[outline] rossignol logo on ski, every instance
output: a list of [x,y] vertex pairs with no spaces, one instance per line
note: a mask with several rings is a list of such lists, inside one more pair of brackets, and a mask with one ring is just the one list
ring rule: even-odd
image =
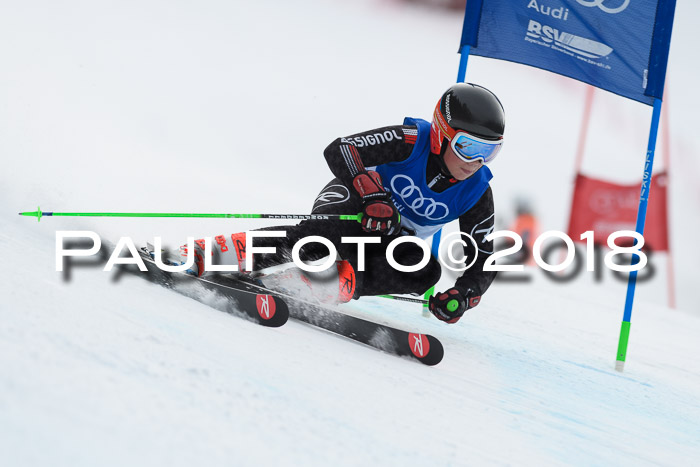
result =
[[340,303],[345,303],[350,301],[354,296],[356,284],[355,277],[355,270],[349,262],[344,260],[336,263],[338,272],[339,288],[339,295],[338,299]]
[[409,333],[408,339],[411,350],[414,355],[419,358],[423,358],[428,354],[430,349],[430,345],[427,336],[423,335],[424,334]]
[[262,318],[268,320],[274,317],[276,309],[276,305],[274,297],[270,295],[266,295],[258,294],[256,297],[256,304],[258,312]]

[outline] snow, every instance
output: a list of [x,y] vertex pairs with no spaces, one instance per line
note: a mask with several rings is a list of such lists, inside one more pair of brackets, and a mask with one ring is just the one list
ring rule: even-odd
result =
[[[91,230],[112,241],[126,235],[141,243],[160,235],[174,245],[186,237],[232,233],[261,224],[240,220],[46,218],[40,222],[15,214],[40,207],[47,211],[306,212],[329,176],[320,152],[334,137],[399,122],[406,115],[428,118],[440,93],[455,80],[462,15],[389,0],[224,2],[210,0],[193,5],[177,2],[23,2],[3,6],[0,18],[0,152],[3,156],[0,243],[5,258],[0,305],[0,447],[4,465],[412,465],[537,464],[558,465],[691,465],[700,457],[700,364],[697,358],[700,301],[695,284],[697,213],[700,206],[698,146],[694,125],[699,96],[692,91],[697,74],[692,25],[700,6],[679,1],[670,62],[667,102],[671,132],[671,215],[678,309],[667,309],[666,256],[654,255],[655,277],[637,288],[627,366],[622,374],[613,370],[626,287],[606,270],[600,283],[585,273],[562,285],[529,268],[530,283],[495,283],[479,306],[453,327],[425,317],[416,305],[369,297],[345,306],[352,313],[437,336],[445,345],[445,360],[433,368],[391,356],[293,321],[278,329],[266,329],[132,277],[116,278],[94,263],[55,272],[55,231]],[[516,195],[530,197],[546,230],[566,228],[584,86],[535,69],[472,57],[467,77],[496,91],[508,111],[507,145],[492,166],[499,228],[507,227]],[[651,109],[598,92],[583,171],[627,184],[640,178]]]

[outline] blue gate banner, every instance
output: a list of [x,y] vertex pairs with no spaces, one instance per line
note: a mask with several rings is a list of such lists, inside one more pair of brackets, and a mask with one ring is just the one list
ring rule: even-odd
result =
[[460,50],[465,46],[470,46],[470,54],[521,63],[567,76],[622,96],[651,105],[654,98],[662,99],[676,0],[467,0]]

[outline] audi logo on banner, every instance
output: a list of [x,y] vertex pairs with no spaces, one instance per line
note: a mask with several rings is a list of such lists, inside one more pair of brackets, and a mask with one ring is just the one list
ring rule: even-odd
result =
[[[611,14],[615,14],[624,11],[628,6],[631,0],[575,0],[581,5],[587,7],[596,7],[600,8],[603,12]],[[608,4],[619,4],[615,7],[610,7],[605,5]]]
[[400,174],[395,176],[391,179],[391,187],[393,194],[401,200],[405,206],[417,215],[432,221],[436,221],[446,218],[449,213],[448,206],[431,198],[424,197],[420,189],[414,184],[412,179],[405,175]]

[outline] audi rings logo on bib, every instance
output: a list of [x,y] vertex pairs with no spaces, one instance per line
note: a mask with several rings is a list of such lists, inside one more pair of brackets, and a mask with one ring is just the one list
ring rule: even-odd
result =
[[431,198],[426,198],[410,177],[405,175],[400,174],[395,176],[391,179],[391,189],[394,196],[401,200],[403,205],[417,215],[432,221],[436,221],[446,218],[449,213],[448,206]]
[[[623,11],[629,6],[630,0],[575,0],[581,5],[587,7],[596,7],[600,8],[603,12],[611,14],[615,14]],[[608,5],[618,5],[616,6],[610,6]]]

